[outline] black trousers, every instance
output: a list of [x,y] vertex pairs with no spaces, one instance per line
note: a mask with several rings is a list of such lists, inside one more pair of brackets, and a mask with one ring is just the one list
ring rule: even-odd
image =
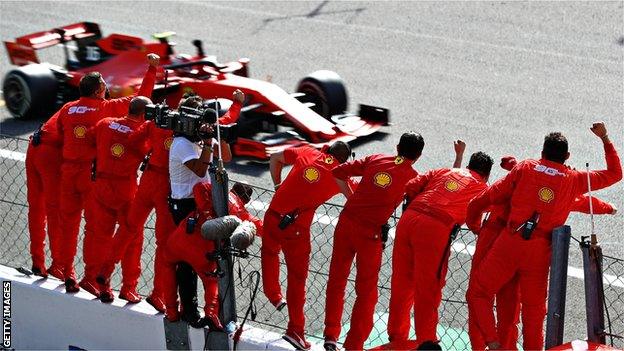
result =
[[[179,262],[176,268],[176,278],[183,312],[183,316],[192,317],[190,316],[199,317],[197,291],[198,277],[196,273],[188,263],[184,262]],[[169,208],[174,221],[177,226],[192,212],[196,209],[196,204],[193,198],[185,199],[169,199]]]

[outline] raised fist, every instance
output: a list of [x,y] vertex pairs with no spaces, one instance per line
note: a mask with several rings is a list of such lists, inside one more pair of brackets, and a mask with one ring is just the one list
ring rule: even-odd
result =
[[600,138],[602,138],[606,136],[607,134],[607,130],[605,125],[604,122],[600,121],[602,122],[597,122],[593,123],[591,128],[590,129],[594,134]]
[[160,58],[159,55],[152,53],[151,53],[147,55],[147,59],[149,66],[154,67],[160,66],[159,65]]
[[510,171],[517,163],[517,161],[515,157],[513,156],[505,156],[501,158],[500,167],[508,171]]
[[245,95],[240,89],[236,89],[233,93],[233,100],[236,101],[237,101],[242,104],[243,103],[245,99]]
[[466,144],[464,141],[457,139],[459,140],[454,141],[454,149],[456,154],[463,154],[465,150],[466,146]]

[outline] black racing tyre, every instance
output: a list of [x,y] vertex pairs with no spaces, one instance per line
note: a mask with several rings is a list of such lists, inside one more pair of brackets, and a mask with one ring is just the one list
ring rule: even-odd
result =
[[346,113],[348,106],[348,97],[345,85],[341,77],[335,72],[327,70],[320,70],[312,73],[301,80],[298,84],[296,91],[307,95],[301,99],[304,102],[311,102],[315,104],[312,109],[320,115],[328,119],[333,115]]
[[14,118],[24,119],[48,117],[55,111],[58,86],[58,82],[51,70],[40,64],[31,64],[25,66],[19,67],[8,72],[5,77],[3,83],[3,93],[6,107]]

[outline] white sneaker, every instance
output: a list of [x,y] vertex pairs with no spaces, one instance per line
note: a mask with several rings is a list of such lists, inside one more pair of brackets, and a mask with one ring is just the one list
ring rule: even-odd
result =
[[309,350],[311,347],[311,343],[305,340],[304,336],[300,335],[297,333],[290,331],[287,330],[285,334],[283,335],[283,339],[290,343],[295,349],[300,350]]

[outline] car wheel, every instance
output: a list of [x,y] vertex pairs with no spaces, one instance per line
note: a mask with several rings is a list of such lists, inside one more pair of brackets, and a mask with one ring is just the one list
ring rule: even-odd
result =
[[348,98],[345,86],[341,77],[336,72],[325,70],[320,70],[310,74],[299,82],[296,91],[306,95],[300,100],[303,102],[310,102],[315,104],[311,108],[320,115],[328,119],[332,116],[338,114],[343,114],[347,110],[348,104]]
[[44,117],[48,117],[55,108],[57,95],[58,83],[52,71],[44,66],[37,64],[31,64],[14,69],[8,72],[5,77],[3,83],[3,93],[6,107],[14,118],[21,119],[26,119]]

